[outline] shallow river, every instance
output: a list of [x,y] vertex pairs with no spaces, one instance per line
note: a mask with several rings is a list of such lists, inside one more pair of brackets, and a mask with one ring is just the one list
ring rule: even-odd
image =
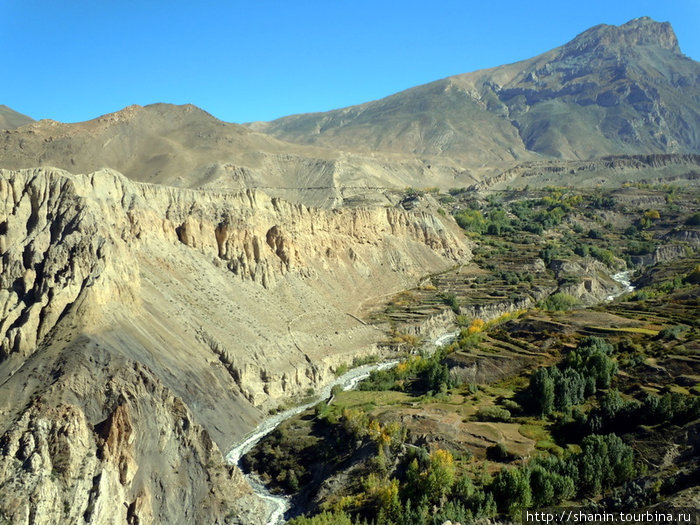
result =
[[631,269],[626,271],[620,272],[611,276],[612,279],[621,284],[624,288],[621,292],[611,295],[606,298],[607,301],[611,301],[617,297],[635,290],[635,287],[631,283],[630,279],[633,272]]

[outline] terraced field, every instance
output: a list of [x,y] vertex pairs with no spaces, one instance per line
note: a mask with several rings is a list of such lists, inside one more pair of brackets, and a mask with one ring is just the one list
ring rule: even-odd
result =
[[[402,523],[375,517],[410,515],[416,524],[422,519],[409,506],[421,496],[420,505],[432,504],[452,520],[505,515],[543,501],[538,479],[540,468],[566,476],[583,476],[548,498],[551,503],[574,503],[586,496],[613,506],[634,485],[634,494],[624,496],[639,505],[666,500],[683,501],[700,475],[700,462],[692,441],[700,415],[700,256],[697,250],[697,192],[688,189],[679,202],[673,189],[645,189],[635,199],[628,190],[576,200],[570,195],[547,191],[531,207],[553,213],[546,203],[579,202],[540,236],[524,231],[515,214],[499,218],[505,231],[498,235],[468,232],[476,244],[472,263],[425,279],[416,287],[396,295],[366,318],[388,332],[387,347],[407,357],[394,371],[375,374],[355,392],[337,392],[331,405],[324,403],[288,424],[251,455],[251,465],[284,464],[286,469],[266,478],[272,487],[293,493],[297,512],[330,512],[334,519],[369,519],[371,523]],[[592,490],[586,480],[586,458],[595,439],[607,439],[610,450],[621,447],[627,477]],[[637,289],[608,302],[606,296],[624,291],[607,277],[635,260],[639,264],[632,280]],[[438,350],[422,347],[427,335],[456,326],[461,332],[450,346]],[[456,507],[434,497],[427,479],[443,474]],[[295,490],[288,483],[290,469],[309,483],[304,491]],[[503,489],[509,476],[520,476],[528,483]],[[493,201],[482,208],[485,222],[498,207]],[[638,206],[657,205],[662,221]],[[551,405],[544,406],[542,396],[551,396]],[[516,199],[499,203],[505,209]],[[617,206],[606,200],[621,197]]]

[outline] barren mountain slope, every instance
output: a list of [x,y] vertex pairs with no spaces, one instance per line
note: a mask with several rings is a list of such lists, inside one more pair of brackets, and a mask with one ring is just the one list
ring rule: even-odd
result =
[[589,29],[567,44],[534,58],[513,64],[451,77],[411,89],[380,100],[335,111],[285,117],[269,123],[253,123],[250,128],[269,133],[288,141],[345,148],[357,151],[384,150],[431,156],[444,155],[459,159],[468,167],[489,163],[532,159],[539,155],[568,159],[589,158],[609,154],[642,153],[700,153],[700,64],[681,54],[675,34],[668,23],[658,23],[644,17],[618,27],[603,25]]
[[[239,162],[243,165],[259,165],[264,154],[293,154],[299,151],[313,151],[318,158],[322,150],[286,144],[271,137],[252,132],[239,125],[222,122],[200,109],[190,105],[154,104],[146,107],[134,106],[81,123],[66,124],[50,120],[42,120],[22,129],[6,131],[3,137],[1,158],[2,166],[9,169],[47,165],[87,173],[106,167],[116,169],[134,179],[147,182],[166,183],[187,187],[201,186],[210,178],[223,160]],[[230,177],[234,180],[245,175],[231,172]]]
[[12,129],[34,122],[32,118],[17,112],[4,105],[0,105],[0,130],[7,129],[7,130]]
[[236,124],[226,123],[191,105],[154,104],[146,107],[132,106],[87,122],[68,124],[45,120],[0,134],[0,167],[11,169],[53,166],[79,173],[88,173],[105,167],[117,170],[134,180],[191,188],[239,189],[261,188],[271,195],[311,205],[332,206],[341,204],[347,199],[365,195],[377,201],[376,193],[387,187],[402,188],[408,185],[454,184],[455,179],[461,179],[463,185],[475,182],[448,158],[430,165],[414,157],[402,155],[367,155],[349,154],[322,148],[287,143]]
[[404,288],[423,275],[465,260],[470,254],[452,222],[429,212],[377,207],[325,211],[294,205],[252,190],[235,193],[187,190],[137,183],[109,170],[79,177],[55,169],[0,171],[0,428],[0,517],[16,522],[51,523],[192,523],[255,523],[247,513],[256,506],[238,472],[223,465],[222,453],[253,426],[269,407],[333,378],[332,368],[373,350],[382,333],[347,314],[358,313],[365,301]]
[[655,154],[651,155],[608,156],[596,159],[575,161],[569,160],[546,160],[523,163],[474,185],[472,189],[504,190],[508,188],[541,188],[549,186],[560,186],[580,189],[599,187],[612,188],[635,184],[671,184],[679,186],[697,185],[700,178],[700,155],[686,154]]

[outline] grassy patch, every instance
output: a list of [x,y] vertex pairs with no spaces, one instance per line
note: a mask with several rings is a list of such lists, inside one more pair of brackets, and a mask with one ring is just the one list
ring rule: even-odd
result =
[[612,327],[588,326],[585,329],[597,332],[608,333],[621,333],[640,334],[644,335],[655,336],[659,334],[659,330],[647,329],[649,328],[629,327],[614,328]]
[[361,406],[373,405],[380,406],[393,405],[403,403],[415,402],[416,398],[404,392],[394,391],[345,391],[338,394],[336,397],[335,403],[349,408]]
[[523,424],[518,428],[518,432],[524,437],[531,439],[537,443],[549,441],[551,442],[552,439],[550,433],[542,425],[534,424]]

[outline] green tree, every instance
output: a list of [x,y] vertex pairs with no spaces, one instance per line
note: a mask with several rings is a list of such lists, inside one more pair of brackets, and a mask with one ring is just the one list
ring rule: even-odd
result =
[[593,434],[585,437],[581,445],[582,451],[578,458],[579,472],[579,479],[581,486],[581,493],[592,495],[600,494],[603,490],[627,480],[634,476],[635,471],[633,450],[614,434],[602,435]]
[[517,468],[503,468],[495,478],[491,486],[499,511],[506,513],[513,517],[526,508],[530,507],[532,503],[532,495],[530,485],[528,470]]
[[547,368],[540,368],[533,373],[530,380],[530,385],[528,391],[531,404],[534,410],[542,416],[548,415],[553,411],[554,407],[555,394],[554,389],[554,382]]
[[578,371],[585,376],[592,377],[597,388],[609,388],[612,378],[617,372],[617,364],[610,356],[613,351],[613,347],[603,339],[596,337],[588,337],[581,342],[576,350],[572,351],[567,357],[565,365]]
[[531,467],[530,476],[530,484],[532,495],[532,502],[534,507],[543,507],[556,504],[575,495],[575,488],[573,480],[571,477],[546,468],[540,464],[536,464]]
[[484,233],[486,230],[486,221],[479,210],[469,209],[465,209],[454,215],[454,217],[459,226],[465,230],[477,233]]
[[452,454],[448,451],[439,449],[430,454],[430,461],[428,470],[424,476],[424,492],[427,496],[429,501],[433,503],[437,503],[445,496],[450,493],[456,479],[456,468]]
[[301,516],[293,519],[288,522],[289,525],[353,525],[352,519],[344,512],[341,511],[337,512],[323,512],[312,517]]

